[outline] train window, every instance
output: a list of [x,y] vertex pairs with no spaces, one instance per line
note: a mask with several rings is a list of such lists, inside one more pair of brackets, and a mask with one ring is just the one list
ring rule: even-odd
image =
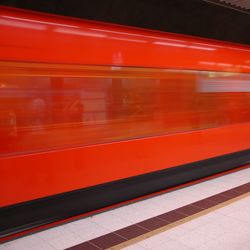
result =
[[0,66],[0,155],[3,156],[49,150],[57,148],[65,148],[117,141],[204,129],[250,121],[250,74],[209,72],[125,67],[61,65],[2,62]]

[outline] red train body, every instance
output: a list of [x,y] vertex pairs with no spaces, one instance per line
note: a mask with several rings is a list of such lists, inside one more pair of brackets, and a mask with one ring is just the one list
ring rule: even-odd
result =
[[0,12],[0,139],[0,171],[1,175],[0,190],[0,217],[4,222],[0,227],[2,236],[87,212],[227,170],[246,163],[250,160],[250,48],[246,46],[153,31],[131,28],[12,9],[1,7]]

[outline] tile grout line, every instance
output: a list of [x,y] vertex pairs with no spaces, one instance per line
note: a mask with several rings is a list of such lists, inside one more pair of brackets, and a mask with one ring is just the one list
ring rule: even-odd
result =
[[[122,249],[123,247],[131,245],[162,232],[194,219],[218,209],[250,195],[250,182],[249,182],[222,192],[189,204],[170,211],[150,218],[126,227],[92,239],[71,247],[66,249],[70,250],[79,249]],[[112,240],[108,240],[108,237],[114,237],[112,242]],[[85,248],[84,248],[84,244],[89,246]],[[134,229],[134,234],[130,231]],[[153,222],[156,222],[155,226]],[[89,247],[93,246],[92,248]]]
[[[0,245],[11,241],[17,239],[37,233],[60,226],[79,220],[86,218],[86,217],[96,215],[103,212],[111,211],[114,209],[122,207],[125,205],[130,205],[137,202],[137,201],[141,201],[146,200],[150,198],[156,197],[163,194],[167,194],[176,190],[181,190],[181,189],[190,187],[213,180],[219,179],[245,170],[250,169],[250,162],[247,162],[243,165],[226,171],[221,173],[216,174],[193,181],[179,185],[178,186],[163,190],[150,194],[130,200],[126,201],[116,204],[84,214],[82,214],[68,218],[64,220],[58,221],[52,224],[47,224],[34,228],[30,230],[25,230],[17,234],[14,234],[4,238],[0,238]],[[100,226],[101,225],[93,221],[96,225]]]
[[250,195],[250,192],[249,192],[239,196],[218,204],[210,208],[205,209],[193,215],[189,215],[177,221],[171,223],[167,225],[154,230],[148,232],[142,235],[117,245],[107,248],[105,249],[114,250],[119,250],[137,243],[144,240],[152,237],[158,234],[166,231],[180,225],[200,217],[218,209],[237,201],[247,197]]

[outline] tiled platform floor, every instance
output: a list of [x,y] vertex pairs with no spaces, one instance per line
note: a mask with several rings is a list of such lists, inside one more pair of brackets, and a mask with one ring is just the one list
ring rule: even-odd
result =
[[124,249],[153,249],[162,250],[160,249],[169,250],[189,250],[193,249],[198,250],[250,250],[250,197],[248,197],[215,211],[191,221],[185,223],[179,226],[137,243]]
[[[0,250],[21,250],[42,249],[47,250],[64,249],[130,225],[202,199],[238,186],[246,183],[250,181],[250,168],[242,170],[201,183],[164,194],[105,212],[60,226],[6,243],[0,246]],[[169,250],[173,249],[177,250],[188,249],[203,249],[238,250],[250,249],[250,196],[244,198],[212,212],[173,228],[130,246],[125,249],[164,249]]]

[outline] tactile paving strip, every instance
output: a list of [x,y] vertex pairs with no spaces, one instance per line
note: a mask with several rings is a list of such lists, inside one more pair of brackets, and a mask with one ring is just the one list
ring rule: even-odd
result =
[[201,200],[162,214],[157,216],[140,222],[135,224],[102,236],[90,240],[69,248],[66,250],[86,250],[115,249],[119,249],[137,242],[178,225],[185,222],[198,217],[209,212],[241,198],[248,196],[250,193],[250,182],[245,184]]

